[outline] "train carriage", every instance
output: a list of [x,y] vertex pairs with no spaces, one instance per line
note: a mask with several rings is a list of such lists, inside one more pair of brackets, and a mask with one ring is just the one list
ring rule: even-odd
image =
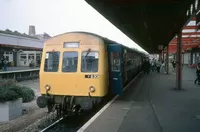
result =
[[37,103],[39,107],[43,108],[48,106],[49,112],[55,108],[67,114],[80,112],[82,110],[87,110],[92,109],[94,105],[98,105],[102,100],[102,99],[111,94],[118,94],[122,93],[124,85],[131,81],[132,79],[140,70],[143,54],[135,50],[126,47],[122,45],[110,40],[97,35],[85,32],[71,32],[56,36],[46,41],[44,46],[41,65],[40,72],[40,90],[41,96],[37,98]]

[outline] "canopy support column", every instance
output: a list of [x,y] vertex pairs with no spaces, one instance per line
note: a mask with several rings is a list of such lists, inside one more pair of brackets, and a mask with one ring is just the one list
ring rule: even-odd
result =
[[166,49],[166,74],[169,74],[169,46],[167,46]]
[[182,67],[182,32],[179,32],[177,42],[177,58],[176,56],[177,61],[176,76],[176,86],[177,90],[181,90],[182,88],[182,69],[181,71]]

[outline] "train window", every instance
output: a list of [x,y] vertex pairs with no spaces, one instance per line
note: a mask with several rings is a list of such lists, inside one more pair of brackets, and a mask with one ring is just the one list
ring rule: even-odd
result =
[[45,61],[44,70],[46,72],[57,72],[58,71],[58,67],[59,63],[60,52],[47,52],[45,57]]
[[112,71],[120,72],[120,53],[118,52],[112,52],[111,55],[111,59]]
[[72,51],[68,51],[70,52],[64,52],[63,55],[63,59],[62,72],[76,72],[77,71],[78,57],[78,52]]
[[85,51],[83,52],[82,53],[82,57],[81,68],[81,72],[96,72],[98,71],[98,67],[99,53],[95,51],[91,51],[87,52],[89,51]]

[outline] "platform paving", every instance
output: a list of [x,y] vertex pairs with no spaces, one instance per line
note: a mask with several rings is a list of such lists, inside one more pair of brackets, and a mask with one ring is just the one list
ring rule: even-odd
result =
[[126,90],[122,96],[118,98],[90,125],[86,129],[84,132],[200,132],[200,86],[194,84],[195,74],[195,69],[188,68],[187,66],[184,66],[183,71],[183,90],[179,91],[174,90],[176,83],[176,74],[171,74],[167,75],[160,73],[150,73],[150,75],[145,75],[141,74],[136,81],[132,83],[130,87]]

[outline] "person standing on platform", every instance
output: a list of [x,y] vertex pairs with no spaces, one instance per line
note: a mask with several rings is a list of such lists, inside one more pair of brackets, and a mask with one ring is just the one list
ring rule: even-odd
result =
[[4,70],[3,69],[3,60],[4,59],[0,58],[0,71]]
[[162,61],[161,68],[160,67],[160,72],[165,73],[166,75],[165,67],[165,63],[166,62]]
[[150,68],[150,64],[149,60],[145,60],[144,65],[144,73],[148,75],[149,73]]
[[161,65],[159,59],[156,63],[157,72],[160,73],[160,69]]
[[200,64],[199,62],[196,68],[196,73],[197,79],[196,77],[195,83],[195,85],[198,80],[198,85],[200,85]]
[[8,62],[6,58],[5,57],[3,61],[4,71],[7,71],[7,64]]
[[153,73],[155,71],[156,63],[155,59],[153,57],[151,64],[151,69]]

